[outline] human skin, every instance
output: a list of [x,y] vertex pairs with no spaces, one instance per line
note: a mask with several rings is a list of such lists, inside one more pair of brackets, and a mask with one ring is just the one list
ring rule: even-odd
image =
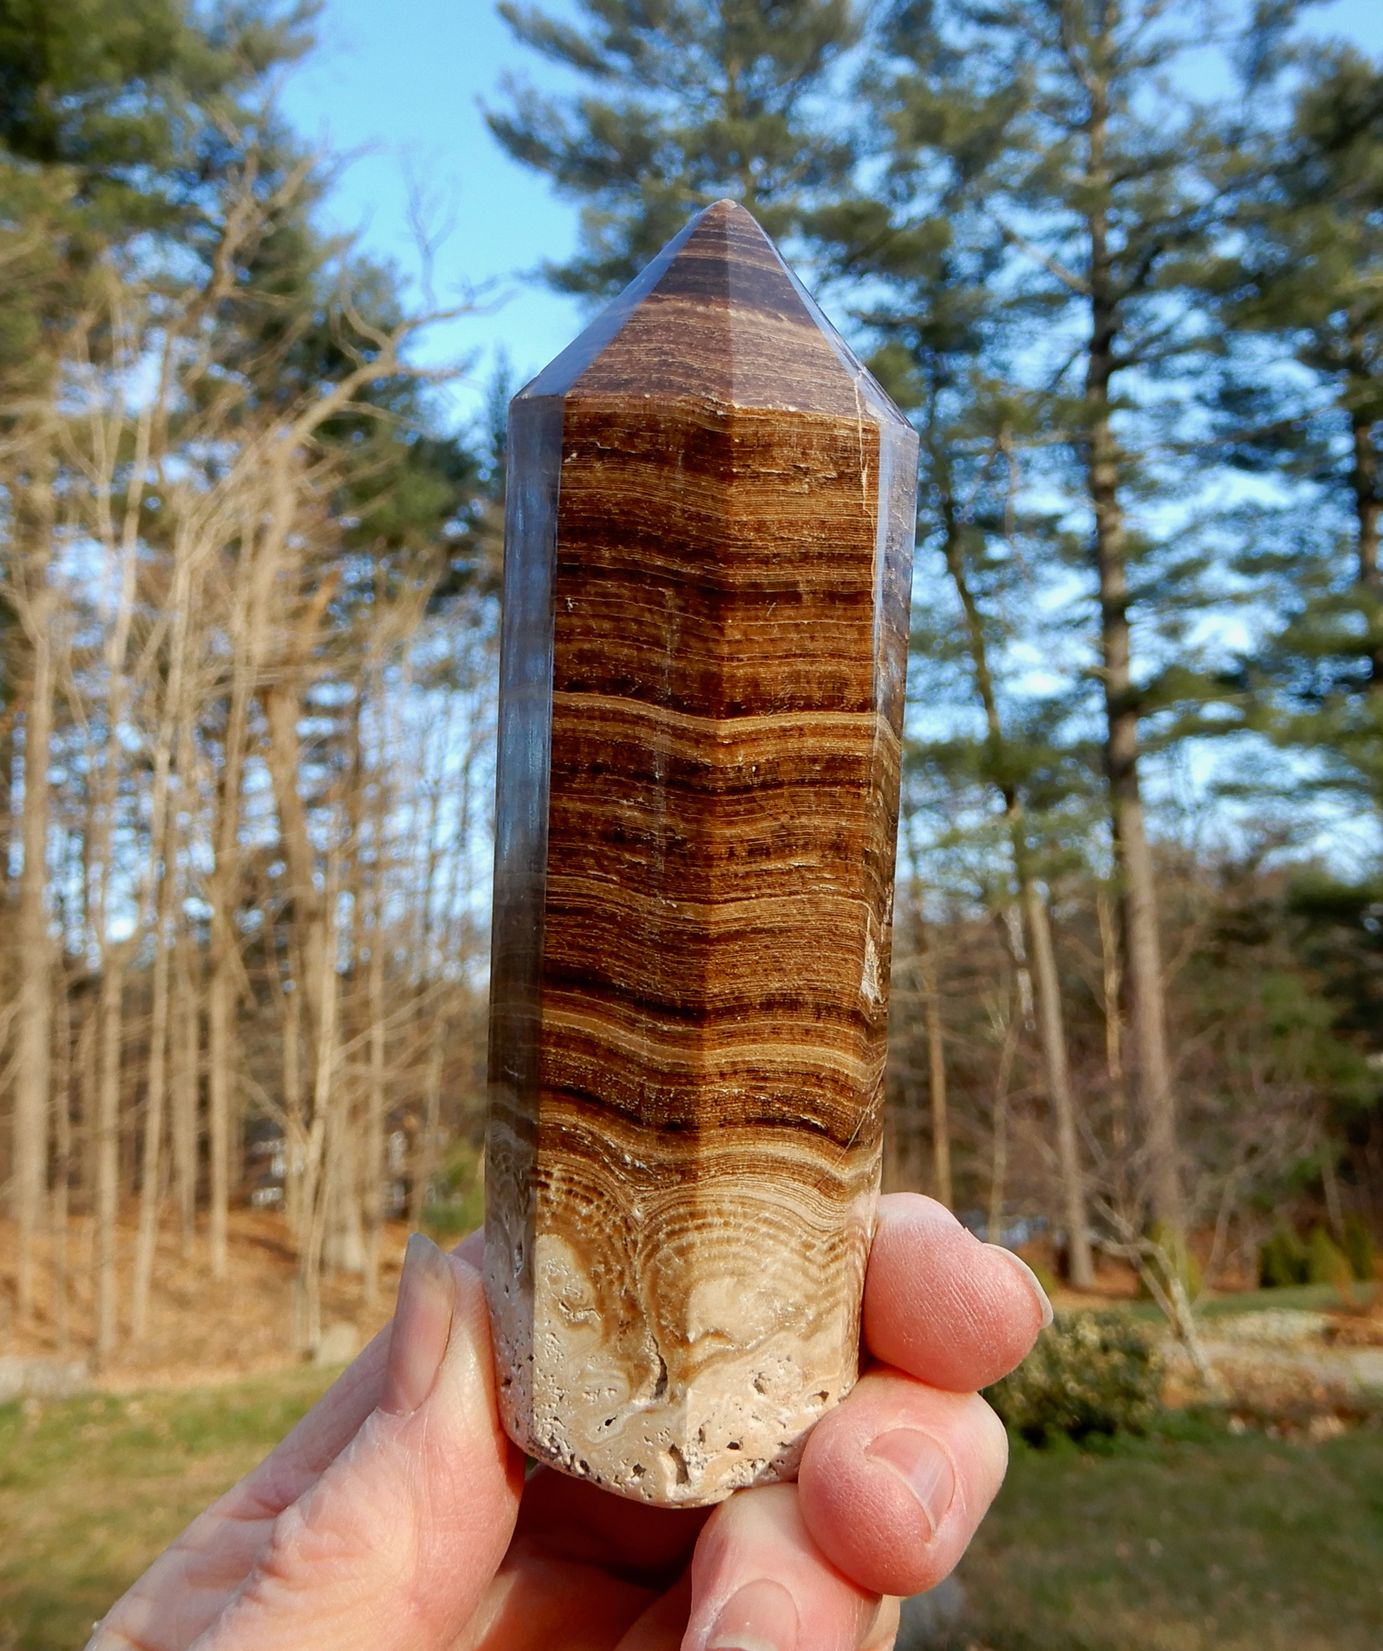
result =
[[478,1233],[447,1257],[424,1239],[411,1240],[394,1318],[305,1418],[258,1467],[190,1525],[98,1625],[87,1651],[554,1651],[887,1651],[898,1625],[897,1597],[934,1587],[958,1561],[999,1487],[1007,1460],[1003,1429],[976,1391],[1016,1366],[1051,1313],[1037,1281],[1014,1255],[973,1238],[940,1204],[906,1193],[883,1198],[864,1289],[865,1374],[850,1395],[815,1426],[796,1483],[740,1491],[713,1509],[663,1510],[628,1501],[542,1468],[531,1472],[498,1425]]

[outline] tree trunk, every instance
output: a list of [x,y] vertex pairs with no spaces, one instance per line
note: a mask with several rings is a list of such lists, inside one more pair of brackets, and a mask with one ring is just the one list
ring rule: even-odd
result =
[[18,1231],[17,1305],[20,1322],[28,1321],[34,1311],[37,1239],[43,1220],[47,1172],[51,1043],[51,964],[48,907],[47,850],[49,810],[49,771],[53,723],[54,681],[51,628],[55,601],[47,582],[46,558],[31,576],[39,586],[26,614],[30,665],[24,750],[24,782],[21,828],[23,852],[16,931],[18,965],[17,1026],[14,1095],[13,1211]]
[[1115,373],[1119,315],[1109,244],[1110,179],[1106,158],[1108,89],[1097,77],[1091,89],[1089,156],[1090,330],[1085,390],[1087,426],[1087,479],[1094,520],[1094,549],[1098,577],[1102,671],[1106,718],[1105,763],[1119,891],[1125,987],[1133,1084],[1145,1137],[1143,1153],[1147,1198],[1153,1218],[1170,1234],[1181,1236],[1184,1224],[1174,1100],[1165,1026],[1165,1006],[1154,869],[1146,832],[1138,769],[1138,705],[1132,677],[1126,530],[1120,496],[1120,453],[1113,428],[1111,385]]
[[[1367,404],[1372,387],[1361,372],[1350,377],[1355,403],[1351,410],[1351,488],[1355,504],[1357,530],[1356,551],[1356,581],[1365,598],[1370,640],[1370,688],[1376,704],[1383,696],[1383,572],[1380,568],[1380,512],[1383,508],[1380,492],[1379,457],[1374,435],[1375,424]],[[1383,806],[1383,790],[1377,800]]]
[[108,1365],[118,1339],[118,1226],[120,1210],[121,1124],[125,968],[134,940],[112,936],[112,909],[115,896],[117,831],[131,686],[129,651],[136,606],[139,560],[139,500],[147,455],[148,409],[139,419],[131,482],[119,528],[112,509],[115,495],[112,467],[103,470],[95,495],[100,540],[118,575],[118,594],[102,651],[105,679],[104,738],[97,775],[97,802],[90,862],[98,876],[94,910],[94,940],[99,961],[97,1131],[96,1164],[96,1322],[95,1357],[99,1368]]
[[[1124,1072],[1121,1004],[1123,993],[1116,918],[1106,885],[1101,884],[1096,887],[1095,899],[1101,961],[1101,1004],[1104,1035],[1104,1060],[1111,1115],[1110,1138],[1121,1177],[1127,1165],[1128,1137],[1128,1105]],[[1126,1188],[1121,1187],[1118,1194],[1126,1202]]]
[[195,594],[188,546],[178,545],[170,599],[174,614],[167,685],[158,719],[151,779],[150,853],[147,873],[154,945],[139,1214],[133,1282],[131,1330],[135,1341],[143,1338],[147,1328],[149,1299],[155,1263],[162,1188],[163,1135],[166,1112],[172,978],[174,896],[177,885],[178,842],[172,788],[191,741],[190,713],[185,698],[189,664],[188,643]]
[[922,961],[924,1020],[928,1059],[928,1082],[931,1118],[933,1161],[932,1179],[934,1196],[949,1207],[953,1201],[953,1188],[944,1035],[942,1023],[938,959],[930,927],[922,915],[919,898],[916,920]]
[[[323,1263],[333,1270],[364,1279],[368,1263],[365,1225],[361,1204],[361,1145],[358,1128],[359,1119],[346,1094],[330,1094],[322,1102],[329,1110],[327,1171],[324,1193],[327,1216],[324,1232]],[[327,1049],[323,1058],[335,1070],[335,1052]]]
[[50,1221],[50,1315],[58,1356],[66,1358],[71,1351],[71,1305],[69,1239],[70,1189],[72,1158],[72,1067],[74,1046],[70,996],[66,978],[57,983],[55,1059],[52,1088],[54,1131],[54,1153]]
[[1071,1087],[1061,992],[1047,907],[1034,875],[1022,800],[1006,773],[1004,733],[990,663],[984,624],[968,578],[953,495],[947,487],[943,505],[944,555],[963,610],[977,693],[984,711],[991,764],[1007,823],[1034,995],[1038,1036],[1049,1103],[1055,1128],[1064,1221],[1068,1235],[1068,1278],[1075,1287],[1086,1290],[1094,1284],[1087,1197],[1074,1095]]
[[314,1048],[315,1061],[312,1089],[312,1108],[304,1176],[305,1236],[300,1248],[294,1287],[296,1340],[299,1353],[314,1354],[321,1339],[321,1287],[327,1237],[345,1157],[341,1150],[344,1119],[332,1106],[337,1054],[338,976],[330,943],[334,938],[330,920],[334,898],[322,901],[327,932],[323,935],[318,962],[322,972],[314,994],[319,1017]]
[[213,896],[212,942],[207,987],[208,1082],[208,1247],[211,1276],[224,1279],[228,1270],[228,1219],[230,1184],[230,1096],[234,1080],[233,1027],[235,995],[234,965],[229,925],[218,917],[222,896]]
[[[208,1165],[208,1249],[213,1278],[224,1278],[228,1270],[228,1236],[232,1148],[230,1131],[237,1066],[233,1029],[240,979],[237,920],[240,892],[239,832],[251,665],[237,656],[230,689],[214,830],[213,870],[206,883],[211,913],[207,985]],[[237,638],[237,652],[245,644]]]
[[172,894],[176,883],[171,824],[165,807],[163,822],[156,822],[154,838],[160,863],[156,876],[152,993],[142,1149],[140,1197],[131,1306],[131,1334],[135,1341],[142,1340],[147,1330],[149,1300],[156,1255],[162,1174],[162,1142],[166,1107],[170,1006]]
[[[1352,422],[1353,468],[1353,489],[1356,501],[1358,581],[1378,603],[1383,604],[1383,576],[1380,572],[1379,544],[1380,530],[1379,459],[1373,444],[1373,423],[1364,415],[1356,415]],[[1376,679],[1383,679],[1383,645],[1375,644],[1373,659]]]
[[349,1113],[349,1097],[328,1080],[337,1065],[336,966],[328,938],[332,926],[329,900],[318,885],[314,850],[306,812],[298,787],[301,758],[298,730],[299,698],[291,683],[276,683],[261,695],[269,731],[268,759],[277,812],[282,856],[288,875],[293,945],[295,990],[302,993],[302,1011],[312,1075],[312,1119],[308,1134],[321,1129],[325,1152],[320,1182],[309,1176],[305,1206],[310,1212],[319,1198],[324,1212],[320,1223],[310,1224],[324,1264],[361,1275],[365,1268],[365,1248],[358,1193],[358,1142],[344,1117],[336,1128],[331,1114]]
[[120,1092],[122,1063],[124,974],[123,947],[111,946],[103,959],[98,1006],[98,1050],[95,1227],[96,1257],[96,1323],[95,1352],[98,1368],[108,1365],[117,1341]]
[[1017,1048],[1020,1014],[1011,1006],[1005,1027],[994,1091],[990,1188],[986,1222],[988,1238],[991,1243],[1003,1243],[1004,1213],[1008,1156],[1008,1133],[1011,1073]]
[[1067,1242],[1067,1277],[1073,1288],[1091,1290],[1095,1282],[1085,1181],[1075,1105],[1069,1073],[1059,978],[1046,904],[1030,876],[1023,879],[1020,886],[1034,992],[1034,1000],[1045,1079],[1054,1120]]
[[284,1123],[284,1216],[295,1242],[302,1244],[305,1232],[305,1199],[304,1178],[307,1152],[306,1113],[302,1075],[302,996],[299,990],[284,991],[280,980],[281,1020],[281,1076]]
[[930,926],[927,922],[911,804],[905,787],[900,799],[900,817],[909,866],[908,879],[910,917],[916,938],[928,1071],[928,1087],[932,1149],[932,1193],[941,1203],[951,1206],[953,1191],[944,1030],[942,1019],[938,959]]
[[409,1215],[410,1224],[416,1229],[421,1227],[435,1168],[436,1141],[440,1120],[442,1087],[448,1018],[444,1012],[435,1009],[427,1046],[422,1115],[412,1158]]
[[200,1077],[200,1037],[198,997],[192,948],[185,924],[179,922],[175,939],[172,1025],[171,1124],[174,1199],[177,1210],[180,1236],[185,1248],[194,1237],[198,1183],[198,1128]]
[[[353,976],[363,975],[363,988],[352,993],[353,1018],[350,1039],[353,1048],[363,1041],[366,1052],[358,1109],[361,1137],[355,1194],[363,1231],[363,1293],[366,1304],[373,1307],[378,1297],[381,1234],[384,1215],[384,1132],[386,1105],[386,1015],[384,983],[383,884],[385,865],[384,844],[390,797],[383,767],[392,742],[385,727],[385,674],[368,661],[357,688],[351,723],[351,779],[345,806],[350,828],[349,860],[350,913],[349,954]],[[377,731],[372,750],[367,752],[367,710],[372,707]]]
[[375,824],[375,864],[373,872],[367,979],[367,1002],[369,1051],[366,1108],[365,1193],[367,1217],[367,1265],[365,1279],[366,1303],[373,1306],[378,1294],[381,1235],[385,1212],[385,1187],[388,1171],[385,1155],[386,1124],[388,1108],[385,975],[384,970],[382,834],[383,822],[381,809]]
[[83,994],[78,1001],[79,1014],[75,1058],[75,1079],[78,1125],[77,1178],[77,1200],[79,1209],[88,1214],[95,1208],[97,1117],[97,1096],[95,1049],[98,1033],[98,1014],[89,994]]

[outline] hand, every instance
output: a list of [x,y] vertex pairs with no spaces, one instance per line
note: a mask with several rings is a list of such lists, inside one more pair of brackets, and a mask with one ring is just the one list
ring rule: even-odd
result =
[[910,1195],[884,1197],[866,1279],[862,1328],[869,1357],[860,1383],[811,1433],[797,1483],[740,1491],[712,1510],[658,1510],[541,1468],[530,1474],[498,1426],[477,1233],[449,1257],[420,1237],[410,1242],[394,1319],[263,1464],[192,1523],[108,1614],[87,1648],[94,1651],[327,1651],[825,1651],[888,1651],[897,1627],[897,1597],[931,1588],[955,1566],[997,1490],[1007,1461],[1004,1429],[976,1393],[1024,1357],[1050,1311],[1036,1278],[1009,1252],[981,1244],[936,1202]]

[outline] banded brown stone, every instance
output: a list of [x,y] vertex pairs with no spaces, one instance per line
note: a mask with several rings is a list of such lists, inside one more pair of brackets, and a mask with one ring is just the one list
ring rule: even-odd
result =
[[530,1454],[624,1494],[663,1504],[701,1503],[791,1472],[809,1425],[855,1381],[860,1291],[878,1182],[893,873],[915,491],[916,435],[822,316],[747,211],[723,201],[698,216],[588,330],[515,398],[511,408],[501,688],[487,1163],[486,1273],[506,1426]]

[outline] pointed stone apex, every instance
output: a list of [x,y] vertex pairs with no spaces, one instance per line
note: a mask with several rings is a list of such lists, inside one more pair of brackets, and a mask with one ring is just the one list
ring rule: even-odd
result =
[[713,226],[722,224],[735,227],[746,232],[756,232],[769,246],[773,245],[771,239],[750,210],[733,198],[724,197],[708,206],[692,220],[692,227],[699,225]]
[[750,211],[728,197],[712,204],[691,220],[588,328],[520,393],[525,398],[610,395],[700,399],[727,409],[782,410],[868,418],[877,423],[904,424],[902,415],[815,304]]

